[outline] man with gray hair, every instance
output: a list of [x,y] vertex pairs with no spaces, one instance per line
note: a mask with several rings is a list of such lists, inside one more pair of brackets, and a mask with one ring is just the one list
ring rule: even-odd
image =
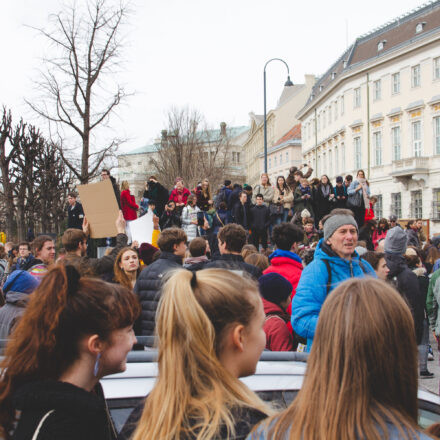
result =
[[303,270],[292,304],[292,325],[295,332],[300,336],[307,339],[307,351],[309,351],[313,340],[320,310],[328,294],[338,285],[347,279],[354,277],[376,276],[374,270],[367,261],[361,260],[355,249],[358,238],[358,226],[350,210],[336,209],[325,219],[324,228],[324,238],[320,240],[316,248],[313,261]]

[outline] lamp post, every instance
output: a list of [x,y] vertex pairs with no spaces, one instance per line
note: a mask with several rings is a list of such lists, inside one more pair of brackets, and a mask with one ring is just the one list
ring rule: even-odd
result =
[[286,66],[288,75],[287,80],[284,85],[286,87],[294,86],[290,79],[289,68],[286,62],[279,58],[274,58],[269,60],[268,60],[264,66],[264,172],[267,173],[267,132],[266,109],[266,68],[269,63],[275,60],[280,61]]

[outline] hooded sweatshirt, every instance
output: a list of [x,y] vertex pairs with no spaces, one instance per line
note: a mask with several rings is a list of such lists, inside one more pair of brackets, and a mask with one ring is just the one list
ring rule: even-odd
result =
[[278,305],[269,301],[264,298],[262,298],[266,320],[263,328],[266,335],[266,349],[273,351],[292,351],[294,347],[293,344],[293,338],[291,333],[288,328],[287,324],[290,320],[290,315]]

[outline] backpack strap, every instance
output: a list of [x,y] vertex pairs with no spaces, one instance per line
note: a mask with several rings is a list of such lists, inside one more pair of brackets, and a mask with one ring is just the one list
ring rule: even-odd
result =
[[364,274],[366,274],[367,276],[368,272],[365,267],[363,263],[362,264],[362,260],[360,256],[359,259],[359,265]]
[[32,437],[32,440],[37,440],[39,434],[43,424],[44,424],[45,420],[56,410],[50,410],[43,416],[38,425]]
[[330,291],[331,287],[332,278],[332,274],[330,264],[328,260],[326,259],[321,260],[323,261],[325,265],[327,270],[328,278],[326,288],[326,294],[328,295]]
[[216,211],[216,216],[220,223],[221,223],[221,224],[223,228],[224,224],[219,216],[217,212]]

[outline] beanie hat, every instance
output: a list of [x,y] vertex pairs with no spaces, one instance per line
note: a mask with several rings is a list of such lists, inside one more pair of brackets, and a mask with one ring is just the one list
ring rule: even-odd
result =
[[311,217],[311,213],[306,209],[303,209],[301,212],[301,218],[309,218]]
[[39,280],[28,272],[23,270],[14,270],[9,276],[3,287],[3,293],[6,294],[9,292],[27,293],[28,294],[32,293],[39,285]]
[[386,235],[384,247],[385,253],[401,255],[405,253],[407,246],[407,236],[404,230],[398,226],[397,226],[390,229]]
[[355,227],[358,232],[358,226],[353,216],[349,215],[332,215],[325,221],[324,226],[324,239],[325,241],[329,239],[339,227],[346,225],[351,225]]
[[148,243],[142,243],[139,248],[139,253],[140,257],[146,266],[151,265],[154,254],[159,250],[156,247]]
[[291,283],[285,278],[277,273],[272,272],[261,276],[258,281],[260,293],[264,299],[268,301],[279,305],[280,303],[284,301],[289,297],[292,292],[293,287]]
[[178,181],[179,183],[179,181],[183,182],[183,178],[181,177],[176,177],[175,182],[176,185]]
[[341,176],[337,176],[336,179],[336,183],[343,183],[343,177]]

